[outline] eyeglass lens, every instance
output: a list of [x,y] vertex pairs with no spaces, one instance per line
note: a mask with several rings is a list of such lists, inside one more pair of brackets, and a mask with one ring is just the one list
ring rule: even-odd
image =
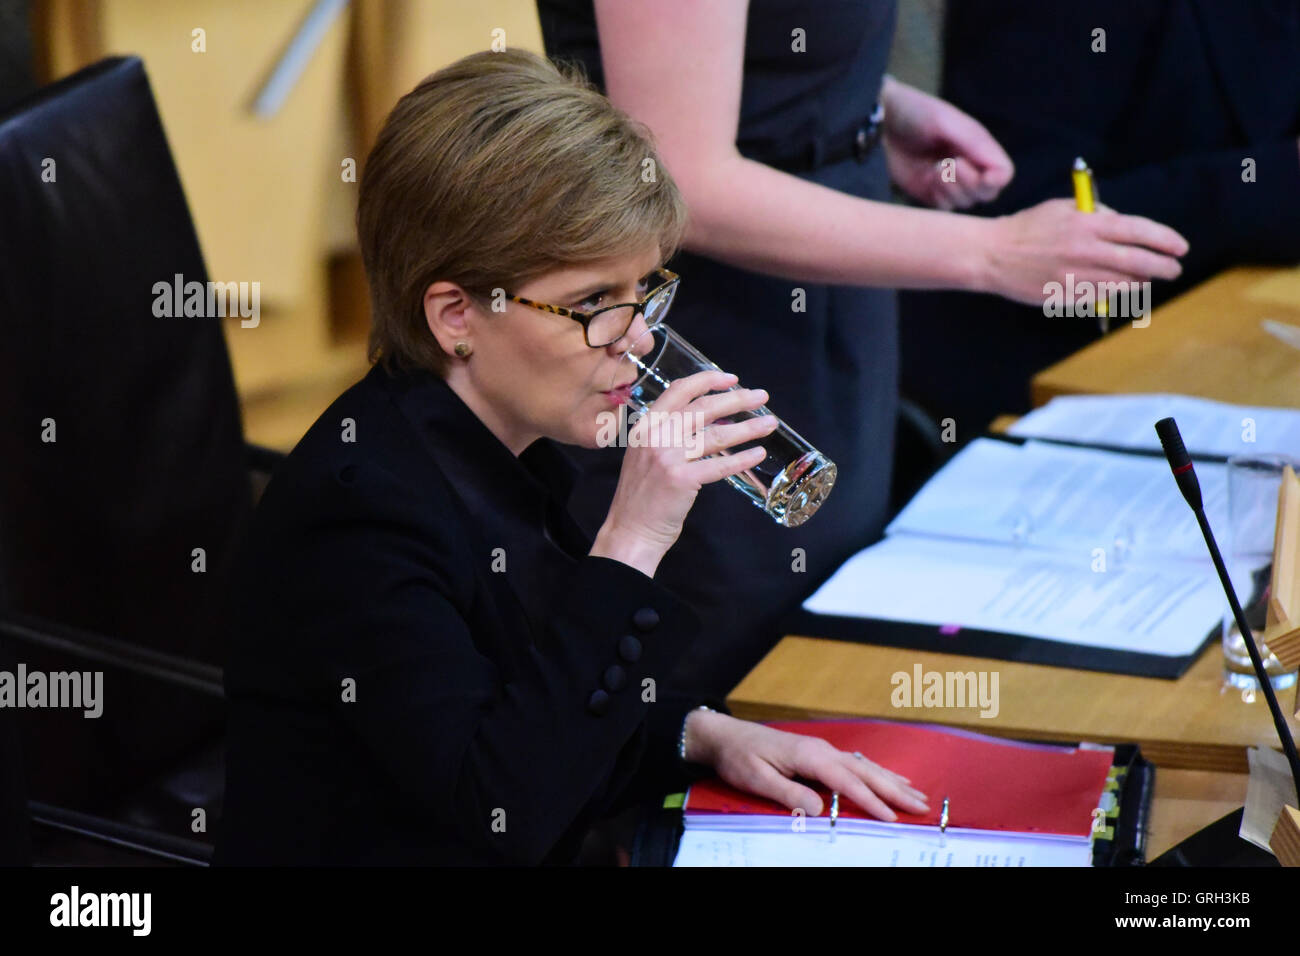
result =
[[[636,310],[634,306],[626,305],[602,311],[593,318],[587,329],[588,340],[593,347],[599,347],[613,343],[626,334],[634,320]],[[646,302],[644,315],[647,326],[652,326],[658,323],[666,313],[675,293],[675,286],[670,284],[659,290]]]

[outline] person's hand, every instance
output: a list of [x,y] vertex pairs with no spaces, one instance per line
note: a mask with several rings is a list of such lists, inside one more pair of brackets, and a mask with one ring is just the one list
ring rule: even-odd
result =
[[1011,215],[988,221],[994,235],[985,248],[987,257],[985,289],[1027,304],[1043,304],[1045,283],[1066,281],[1066,274],[1073,273],[1075,281],[1140,283],[1154,278],[1175,279],[1182,271],[1177,259],[1188,251],[1188,242],[1175,230],[1144,217],[1123,215],[1102,205],[1092,214],[1078,212],[1072,199],[1052,199]]
[[706,370],[673,382],[651,406],[650,413],[639,417],[629,434],[618,485],[605,521],[596,538],[591,554],[621,560],[652,577],[659,561],[679,536],[685,518],[702,486],[745,471],[762,462],[767,452],[760,446],[727,455],[725,449],[769,435],[780,424],[776,416],[768,415],[737,422],[718,422],[725,417],[760,407],[769,398],[764,390],[740,389],[709,394],[713,390],[728,389],[737,382],[733,374]]
[[818,782],[848,798],[872,816],[889,821],[898,819],[890,804],[913,813],[925,813],[929,808],[924,794],[909,785],[908,779],[875,763],[865,757],[839,750],[821,738],[795,734],[717,713],[696,710],[687,716],[687,760],[712,766],[721,779],[737,789],[777,802],[792,810],[801,809],[809,816],[819,816],[823,811],[823,801],[815,791],[791,778],[796,776]]
[[[887,77],[881,94],[885,112],[883,138],[890,175],[899,188],[918,201],[941,210],[964,209],[976,203],[991,201],[1014,176],[1014,167],[1010,158],[984,126],[968,115],[945,101]],[[944,176],[946,160],[951,173]]]

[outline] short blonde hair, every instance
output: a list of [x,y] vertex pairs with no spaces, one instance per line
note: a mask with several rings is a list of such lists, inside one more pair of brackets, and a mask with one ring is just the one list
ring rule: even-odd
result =
[[686,208],[675,184],[658,159],[649,130],[612,105],[574,66],[559,66],[534,53],[512,50],[474,53],[430,75],[397,103],[385,122],[362,172],[357,213],[358,240],[369,283],[373,314],[369,345],[370,359],[391,370],[422,368],[444,373],[448,359],[425,323],[423,293],[433,281],[452,281],[480,298],[500,287],[512,294],[517,287],[553,269],[636,253],[656,243],[665,261],[679,248],[686,226]]

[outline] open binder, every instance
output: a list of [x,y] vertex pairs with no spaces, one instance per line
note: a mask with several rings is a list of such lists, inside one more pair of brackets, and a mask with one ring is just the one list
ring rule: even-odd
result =
[[[827,815],[802,821],[785,809],[739,793],[714,779],[695,784],[682,807],[680,798],[646,814],[632,849],[632,865],[878,865],[942,866],[1073,865],[1121,866],[1142,864],[1155,770],[1133,745],[1100,748],[1025,743],[932,726],[872,721],[820,721],[772,724],[783,729],[822,736],[843,748],[865,747],[873,759],[905,775],[930,796],[930,814],[900,814],[897,824],[876,821],[844,800],[832,838]],[[951,797],[951,814],[944,833],[938,833],[940,789]],[[700,841],[717,850],[718,860],[700,854]],[[898,855],[918,852],[922,858],[898,860]]]
[[1167,656],[1114,649],[1102,649],[976,628],[816,614],[801,610],[787,618],[781,628],[782,633],[932,652],[1137,676],[1177,680],[1194,664],[1208,644],[1221,638],[1221,625],[1215,625],[1190,654]]
[[[850,559],[781,624],[782,632],[947,653],[1171,679],[1181,676],[1220,633],[1224,599],[1195,527],[1171,482],[1164,461],[1143,449],[1086,447],[1079,444],[989,436],[971,443],[922,489],[891,523],[884,539]],[[1203,466],[1208,510],[1227,507],[1224,464],[1212,461]],[[1248,596],[1264,583],[1242,570],[1238,592]]]

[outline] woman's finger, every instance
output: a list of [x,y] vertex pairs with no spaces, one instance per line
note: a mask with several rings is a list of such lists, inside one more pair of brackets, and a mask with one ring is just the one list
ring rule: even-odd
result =
[[754,410],[763,405],[770,397],[764,389],[732,389],[721,393],[703,395],[693,400],[684,410],[691,418],[696,427],[703,428],[722,418],[741,412]]
[[910,779],[875,762],[866,757],[860,752],[854,751],[851,756],[857,760],[873,767],[876,767],[882,770],[905,783],[910,783]]
[[1171,228],[1146,217],[1120,214],[1108,207],[1100,207],[1096,220],[1097,234],[1100,238],[1127,245],[1141,246],[1176,257],[1184,256],[1189,248],[1188,240]]
[[810,780],[816,780],[847,797],[867,812],[878,818],[891,822],[897,819],[897,815],[857,774],[849,769],[843,752],[814,738],[806,738],[797,742],[791,751],[791,761],[788,768],[792,773]]
[[762,761],[746,784],[744,789],[753,794],[764,797],[785,806],[791,810],[802,809],[809,816],[816,817],[822,813],[824,805],[820,796],[813,790],[785,776],[766,761]]
[[731,454],[720,454],[713,457],[699,459],[689,463],[692,477],[702,485],[714,482],[747,471],[762,462],[766,456],[765,448],[758,447]]
[[1015,170],[1014,165],[1008,157],[1006,163],[991,167],[987,166],[981,170],[980,179],[980,187],[977,191],[983,201],[991,201],[1005,188],[1014,177]]
[[655,412],[666,413],[680,410],[688,404],[708,392],[728,389],[737,382],[737,378],[734,374],[711,370],[706,370],[672,381],[664,392],[651,404]]
[[976,200],[960,183],[940,183],[936,188],[942,194],[946,201],[948,210],[964,210],[974,205]]
[[1010,180],[1015,170],[1011,158],[985,126],[966,113],[950,119],[948,138],[959,146],[963,159],[987,176],[990,183],[995,183],[998,191]]
[[929,809],[925,795],[898,780],[883,768],[870,761],[833,748],[805,744],[794,749],[792,771],[805,778],[817,780],[847,796],[866,811],[881,819],[892,821],[897,818],[889,803],[914,813],[925,813]]
[[1100,268],[1139,277],[1144,281],[1152,278],[1171,279],[1177,278],[1182,272],[1181,266],[1176,259],[1133,245],[1121,245],[1101,240],[1091,258]]
[[916,812],[925,812],[929,809],[927,795],[911,786],[896,774],[879,765],[869,761],[850,757],[845,762],[846,767],[876,792],[897,805],[912,809]]
[[707,457],[738,444],[763,437],[776,429],[780,421],[773,415],[767,415],[741,422],[709,426],[696,432],[698,457]]
[[826,786],[848,798],[872,816],[890,822],[897,821],[897,815],[881,797],[862,779],[848,769],[847,765],[832,758],[825,761],[818,760],[799,770],[800,775],[810,779],[817,779]]
[[975,167],[965,157],[957,157],[954,164],[953,181],[944,181],[942,165],[940,169],[940,188],[944,190],[956,208],[968,208],[978,201],[976,190],[979,184],[979,174]]

